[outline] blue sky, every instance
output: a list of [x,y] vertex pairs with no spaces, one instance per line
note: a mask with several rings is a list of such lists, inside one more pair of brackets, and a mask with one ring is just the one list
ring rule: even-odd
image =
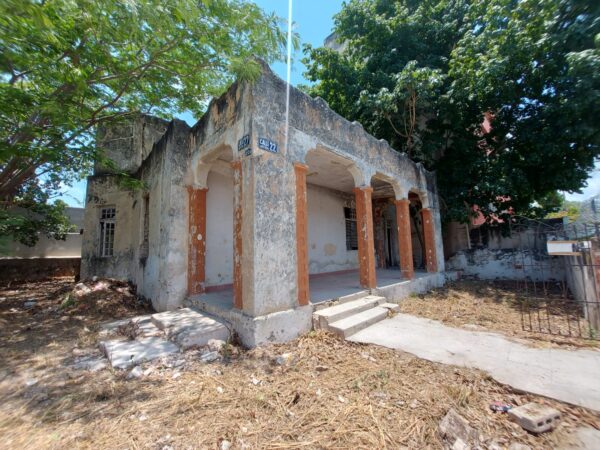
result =
[[[300,61],[302,57],[301,48],[303,43],[309,43],[315,46],[321,46],[324,40],[331,32],[333,25],[333,15],[341,9],[343,0],[294,0],[292,12],[295,32],[300,34],[301,46],[293,55],[293,61],[291,75],[291,85],[308,84],[303,75],[305,68]],[[582,194],[566,194],[567,200],[583,200],[600,193],[600,166],[598,163],[588,182],[588,186],[582,190]],[[84,206],[84,202],[86,181],[81,181],[70,188],[66,188],[64,194],[61,199],[72,206]],[[255,0],[257,4],[267,12],[273,12],[278,16],[287,20],[288,0]],[[286,80],[286,63],[274,63],[271,68],[282,78]],[[179,117],[193,125],[196,121],[188,114],[183,114]]]

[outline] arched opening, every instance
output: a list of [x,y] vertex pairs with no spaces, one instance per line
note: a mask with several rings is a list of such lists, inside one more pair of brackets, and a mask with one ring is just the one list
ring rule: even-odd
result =
[[190,295],[202,294],[204,303],[216,306],[220,309],[231,309],[233,305],[234,251],[234,172],[232,166],[233,152],[229,146],[223,146],[211,152],[201,160],[196,170],[195,185],[189,188],[190,194],[190,252],[188,278]]
[[410,213],[411,233],[411,238],[413,253],[413,263],[415,271],[423,271],[426,269],[425,246],[425,239],[422,214],[423,206],[420,195],[416,192],[410,190],[408,198],[410,202],[409,209]]
[[322,148],[318,148],[308,152],[305,161],[307,167],[306,186],[308,233],[308,264],[310,301],[316,303],[340,298],[365,290],[360,287],[356,206],[354,190],[355,180],[352,171],[357,171],[352,162]]
[[212,162],[207,178],[207,210],[206,233],[206,293],[221,290],[231,290],[233,281],[233,236],[234,184],[233,171],[231,164],[233,157],[231,150],[228,146],[222,150],[216,159]]
[[371,180],[371,185],[373,188],[372,198],[373,206],[373,218],[374,242],[376,265],[378,271],[389,271],[393,270],[398,271],[400,262],[400,254],[397,229],[398,227],[395,200],[396,194],[392,184],[376,174]]

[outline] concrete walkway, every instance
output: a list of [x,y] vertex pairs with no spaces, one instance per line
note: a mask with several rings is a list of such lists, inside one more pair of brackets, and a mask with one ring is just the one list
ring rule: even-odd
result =
[[448,327],[439,322],[404,314],[397,315],[373,325],[351,336],[348,340],[358,342],[375,344],[404,351],[415,355],[420,358],[436,362],[481,369],[487,372],[500,383],[507,384],[518,390],[529,392],[600,411],[600,351],[592,350],[564,350],[553,348],[533,348],[508,339],[499,334]]

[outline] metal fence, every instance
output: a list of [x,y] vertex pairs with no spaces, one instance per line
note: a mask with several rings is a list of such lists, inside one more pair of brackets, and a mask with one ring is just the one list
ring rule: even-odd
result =
[[[600,269],[594,254],[600,240],[600,223],[565,224],[560,221],[538,221],[522,219],[510,224],[506,239],[511,240],[514,268],[522,273],[514,282],[521,314],[521,324],[524,331],[587,339],[600,339],[600,304],[598,300],[598,280]],[[556,253],[548,250],[548,242],[568,248],[568,251]]]

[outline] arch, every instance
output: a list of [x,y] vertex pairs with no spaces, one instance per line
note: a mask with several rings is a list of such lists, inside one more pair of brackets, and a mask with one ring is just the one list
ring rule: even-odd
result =
[[[358,246],[357,205],[355,189],[359,186],[364,186],[364,178],[363,171],[355,162],[321,146],[317,146],[306,152],[304,159],[306,192],[307,244],[310,300],[314,303],[331,299],[331,277],[336,277],[338,283],[344,283],[341,290],[346,294],[360,291]],[[341,272],[346,272],[343,276],[335,276]]]
[[374,247],[375,255],[376,267],[381,270],[396,268],[400,266],[400,252],[396,206],[397,189],[394,184],[398,185],[392,178],[377,171],[370,179],[370,184],[373,189],[372,198]]
[[223,166],[223,163],[230,163],[235,159],[235,154],[231,146],[224,144],[210,150],[198,158],[197,162],[192,164],[192,185],[199,188],[208,188],[207,184],[209,172],[217,165]]

